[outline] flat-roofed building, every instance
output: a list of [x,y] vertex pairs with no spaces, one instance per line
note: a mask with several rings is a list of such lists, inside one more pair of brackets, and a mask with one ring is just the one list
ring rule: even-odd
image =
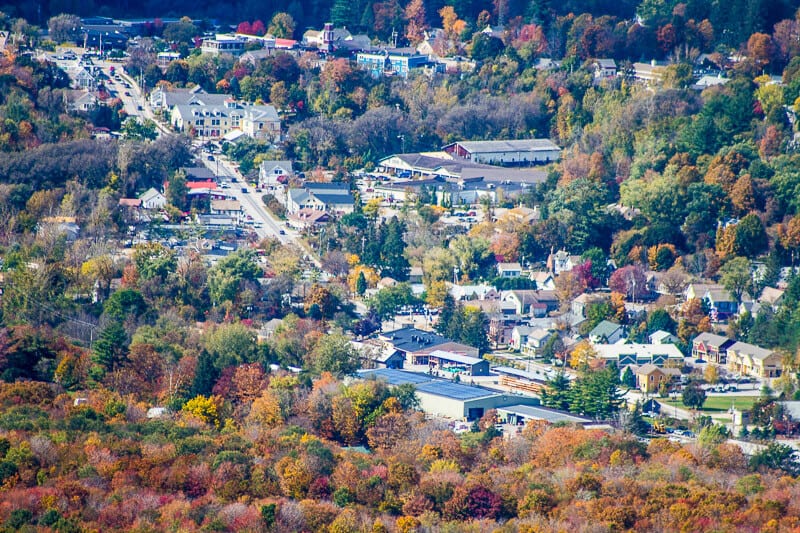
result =
[[556,161],[560,158],[561,148],[548,139],[524,139],[520,140],[468,141],[461,141],[449,144],[443,147],[444,152],[478,163],[498,165],[526,165],[538,163],[542,164]]

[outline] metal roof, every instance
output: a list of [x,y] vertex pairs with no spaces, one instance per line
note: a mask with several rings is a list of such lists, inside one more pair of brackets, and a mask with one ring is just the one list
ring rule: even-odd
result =
[[416,386],[416,391],[443,397],[462,401],[495,396],[500,396],[500,394],[494,391],[480,387],[467,385],[444,380],[435,380],[426,383],[422,383]]
[[441,360],[454,362],[469,365],[473,365],[481,363],[486,360],[479,358],[442,350],[435,350],[427,354],[431,357],[435,357]]
[[592,419],[548,408],[520,404],[506,407],[498,407],[496,411],[509,413],[529,418],[547,421],[551,423],[565,422],[582,423],[592,423]]
[[522,140],[507,140],[485,141],[462,141],[454,143],[470,153],[478,153],[485,152],[489,153],[506,152],[539,151],[546,151],[561,150],[558,146],[548,139],[524,139]]

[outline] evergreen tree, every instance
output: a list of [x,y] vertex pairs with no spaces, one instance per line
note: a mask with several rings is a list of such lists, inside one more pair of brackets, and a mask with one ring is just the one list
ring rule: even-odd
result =
[[112,321],[102,332],[100,337],[94,345],[94,361],[101,366],[107,371],[113,371],[124,363],[127,358],[128,350],[128,340],[127,335],[121,323],[117,321]]
[[209,353],[204,348],[201,352],[198,358],[193,382],[191,388],[190,396],[195,397],[199,395],[206,396],[211,395],[214,386],[219,377],[220,373],[214,363],[213,359]]
[[405,224],[399,221],[394,217],[382,228],[381,235],[381,248],[380,252],[381,266],[381,271],[383,275],[391,277],[399,281],[407,281],[409,272],[410,265],[404,253],[406,245],[403,236],[406,229]]
[[541,401],[544,406],[561,410],[569,410],[570,406],[570,381],[564,372],[561,371],[547,381],[545,390],[541,393]]
[[367,281],[363,272],[360,272],[358,277],[356,281],[356,291],[359,296],[363,296],[365,294],[367,287]]
[[626,366],[625,370],[623,373],[621,381],[622,384],[629,388],[635,388],[636,384],[635,381],[635,377],[632,371],[630,366]]
[[447,335],[450,325],[457,310],[456,303],[452,295],[448,293],[445,297],[443,306],[439,315],[439,319],[435,327],[437,332],[442,335]]
[[482,311],[471,308],[463,312],[464,321],[461,327],[460,337],[457,340],[462,343],[479,349],[479,354],[483,354],[491,350],[488,337],[488,319]]
[[570,411],[599,419],[607,419],[618,411],[623,402],[623,397],[618,387],[619,383],[618,371],[615,366],[611,365],[602,370],[596,371],[587,371],[574,382],[570,390]]

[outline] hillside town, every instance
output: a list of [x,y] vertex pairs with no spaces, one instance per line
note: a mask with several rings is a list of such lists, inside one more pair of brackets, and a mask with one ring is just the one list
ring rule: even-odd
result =
[[714,2],[623,2],[618,6],[498,2],[491,5],[336,1],[313,6],[232,4],[229,12],[175,2],[187,16],[152,17],[153,6],[99,5],[43,15],[20,3],[0,11],[0,299],[0,529],[11,531],[310,531],[348,532],[541,531],[792,531],[800,520],[794,492],[800,492],[800,181],[796,115],[800,100],[800,11],[795,3],[738,2],[746,19],[735,24]]

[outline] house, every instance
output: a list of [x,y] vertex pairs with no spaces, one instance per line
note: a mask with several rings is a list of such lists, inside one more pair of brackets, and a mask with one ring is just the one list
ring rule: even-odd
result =
[[201,53],[212,55],[230,54],[236,56],[241,55],[244,51],[246,40],[238,36],[226,34],[216,34],[215,38],[204,38],[201,45]]
[[153,188],[151,188],[138,197],[141,201],[141,207],[146,210],[161,209],[165,207],[167,203],[167,198],[161,193]]
[[710,87],[712,87],[726,84],[730,80],[727,78],[723,78],[721,74],[716,76],[710,75],[704,75],[699,78],[695,83],[691,85],[691,88],[695,90],[702,91]]
[[661,82],[664,72],[665,64],[654,60],[649,63],[634,62],[632,66],[632,71],[630,74],[632,78],[647,85],[655,85]]
[[612,344],[616,343],[625,337],[625,329],[622,325],[606,320],[604,320],[599,323],[589,332],[588,337],[592,343],[603,343]]
[[478,358],[478,349],[454,342],[444,336],[410,327],[392,331],[379,334],[378,339],[387,347],[392,347],[402,354],[407,364],[412,365],[429,365],[429,353],[438,349]]
[[88,90],[84,89],[85,90],[70,90],[64,91],[66,110],[70,112],[87,112],[89,111],[98,105],[98,98]]
[[703,332],[696,336],[692,341],[692,358],[699,359],[709,362],[724,365],[727,363],[727,348],[734,344],[734,341],[726,337],[707,332]]
[[509,343],[509,347],[520,352],[523,346],[527,344],[530,333],[535,329],[530,326],[526,325],[517,325],[512,329],[511,336]]
[[273,318],[262,325],[257,334],[257,340],[259,343],[264,342],[268,339],[273,337],[277,330],[283,323],[283,319]]
[[729,371],[758,378],[773,378],[780,377],[782,370],[782,357],[780,353],[754,345],[742,342],[735,342],[727,348],[727,367]]
[[552,274],[546,271],[535,271],[530,273],[530,279],[535,282],[536,289],[541,290],[546,290],[551,291],[555,290],[555,281]]
[[460,285],[452,284],[449,288],[449,292],[456,301],[492,300],[497,300],[500,296],[495,287],[486,284],[476,285]]
[[289,189],[287,195],[287,212],[292,213],[305,209],[323,210],[333,213],[347,214],[353,212],[355,199],[351,193],[347,183],[328,183],[306,182],[302,189],[296,188]]
[[648,337],[650,344],[675,344],[681,341],[676,337],[676,336],[666,331],[662,330],[657,330],[649,335]]
[[141,207],[142,203],[141,199],[124,198],[120,198],[118,202],[118,207],[133,208],[137,208]]
[[412,266],[409,271],[409,283],[414,284],[418,284],[423,283],[423,277],[424,273],[421,266]]
[[404,362],[404,355],[390,346],[386,346],[372,339],[368,339],[363,342],[352,340],[351,344],[360,355],[361,363],[362,368],[369,369],[379,368],[402,369]]
[[549,163],[560,159],[561,149],[548,139],[524,139],[522,140],[475,141],[460,141],[446,145],[441,149],[447,153],[478,163],[494,165],[519,165],[523,166],[536,163]]
[[538,207],[530,208],[522,206],[518,206],[507,211],[504,216],[505,217],[519,224],[528,225],[540,220],[541,215],[540,209]]
[[293,171],[292,162],[287,160],[263,161],[259,167],[259,184],[263,187],[274,187],[284,183],[294,174]]
[[784,290],[772,287],[765,287],[762,292],[758,300],[760,304],[768,306],[775,310],[783,303],[784,295]]
[[210,209],[210,213],[213,215],[224,215],[239,219],[243,212],[242,207],[239,201],[234,199],[220,199],[216,200],[211,200]]
[[513,278],[520,277],[522,273],[522,268],[521,264],[517,262],[507,263],[502,262],[497,264],[497,268],[498,276],[502,278]]
[[75,85],[80,89],[91,91],[95,91],[99,84],[99,77],[86,68],[79,68],[72,77]]
[[596,59],[592,66],[594,73],[594,79],[597,81],[610,78],[613,78],[617,76],[617,67],[616,62],[612,59]]
[[552,331],[541,328],[535,328],[530,331],[527,337],[527,341],[521,346],[521,351],[526,354],[530,355],[537,356],[545,345],[554,334]]
[[706,292],[702,298],[710,310],[710,314],[712,321],[725,320],[736,314],[739,304],[733,296],[724,288],[720,286],[712,286]]
[[651,363],[647,363],[639,366],[633,371],[636,382],[636,387],[644,393],[653,393],[659,391],[662,383],[668,385],[674,380],[680,376],[680,371],[676,368],[661,368]]
[[157,53],[156,60],[157,65],[163,69],[166,69],[172,61],[180,60],[181,56],[180,53],[176,52],[166,51]]
[[331,220],[331,215],[325,211],[314,209],[300,209],[300,210],[287,216],[288,224],[297,229],[304,230],[312,230],[327,225]]
[[418,53],[414,48],[389,48],[381,50],[365,51],[359,52],[356,56],[356,62],[359,67],[365,70],[372,76],[376,78],[386,75],[396,75],[404,78],[408,76],[409,72],[413,69],[422,67],[428,63],[428,56]]
[[480,419],[488,410],[515,405],[539,405],[538,398],[500,392],[482,387],[434,377],[429,374],[418,373],[401,370],[384,368],[358,371],[358,376],[364,379],[377,379],[385,381],[391,387],[406,384],[412,384],[422,411],[431,416],[470,421]]
[[556,277],[563,272],[571,272],[573,268],[583,263],[580,256],[569,254],[566,250],[561,250],[557,252],[549,254],[547,261],[547,267]]
[[582,320],[586,318],[586,308],[590,305],[608,300],[611,296],[606,293],[583,293],[572,300],[570,307],[571,313],[578,319]]
[[634,343],[628,344],[619,343],[615,344],[592,344],[599,358],[608,362],[612,362],[619,368],[629,365],[643,365],[649,363],[658,366],[676,367],[682,365],[684,361],[684,354],[673,344],[644,344]]
[[558,299],[553,291],[537,290],[513,290],[501,292],[501,301],[512,303],[514,306],[516,314],[521,315],[531,315],[538,318],[546,317],[549,312],[558,310]]

